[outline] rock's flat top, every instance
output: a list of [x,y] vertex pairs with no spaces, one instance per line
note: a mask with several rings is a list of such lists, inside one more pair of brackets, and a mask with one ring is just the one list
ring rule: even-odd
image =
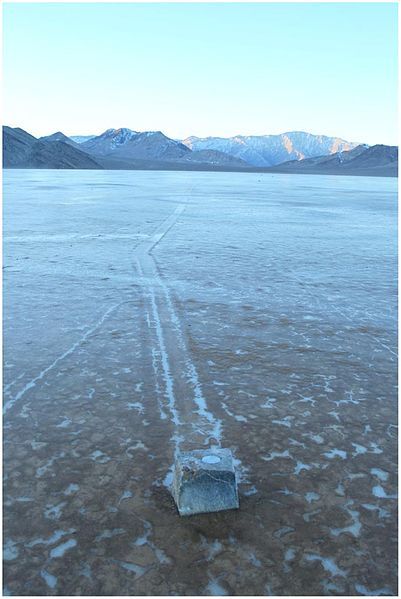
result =
[[208,450],[196,450],[188,452],[182,452],[179,456],[179,461],[182,467],[186,466],[192,469],[198,469],[220,471],[227,471],[235,473],[232,454],[229,449],[213,448]]

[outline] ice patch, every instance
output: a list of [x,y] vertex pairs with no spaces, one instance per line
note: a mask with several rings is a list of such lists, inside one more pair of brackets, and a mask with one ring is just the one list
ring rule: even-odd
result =
[[398,497],[397,494],[388,495],[381,485],[376,486],[372,488],[372,493],[375,497],[389,499],[395,499]]
[[76,493],[80,488],[79,485],[72,483],[66,488],[66,489],[63,493],[63,494],[68,496],[74,494],[72,493]]
[[137,413],[143,414],[144,412],[144,407],[142,403],[138,402],[128,402],[127,405],[129,410],[135,410],[139,412]]
[[138,517],[139,520],[144,524],[145,530],[144,534],[136,539],[131,545],[142,547],[140,546],[148,545],[154,552],[160,564],[170,564],[171,560],[162,549],[158,548],[149,538],[152,533],[152,527],[151,523],[143,519]]
[[387,481],[389,476],[390,475],[386,472],[380,469],[376,468],[372,468],[370,471],[372,475],[377,477],[378,478],[383,482]]
[[57,428],[66,428],[70,425],[72,421],[68,418],[65,418],[60,424],[56,425]]
[[237,483],[248,484],[249,484],[248,476],[249,472],[249,468],[243,465],[240,459],[235,456],[234,451],[233,452],[233,464],[235,469],[236,475]]
[[345,459],[347,458],[347,452],[342,450],[336,449],[337,448],[333,449],[328,452],[324,452],[323,455],[327,457],[329,459],[334,459],[335,457],[339,457],[344,460]]
[[351,510],[348,506],[353,504],[353,501],[349,501],[344,508],[352,518],[352,524],[342,528],[336,528],[330,529],[331,534],[336,537],[344,533],[348,532],[355,537],[359,537],[362,526],[359,519],[359,512],[355,510]]
[[141,576],[147,572],[147,569],[134,563],[121,561],[119,560],[113,559],[112,561],[117,564],[124,569],[130,572],[133,572],[137,577]]
[[307,471],[312,469],[312,467],[299,461],[297,461],[297,463],[294,469],[294,474],[297,475],[303,470],[307,470]]
[[345,494],[345,490],[343,484],[339,483],[335,491],[337,495],[344,496]]
[[292,438],[289,438],[289,443],[294,446],[301,447],[304,449],[306,449],[306,447],[305,443],[300,442]]
[[212,541],[208,541],[202,534],[201,536],[201,541],[200,548],[206,552],[206,559],[208,562],[212,562],[216,556],[223,550],[223,546],[217,538]]
[[369,453],[378,454],[382,454],[383,452],[383,450],[379,447],[377,443],[371,442],[369,446],[371,447]]
[[271,398],[268,398],[264,404],[261,404],[261,407],[267,409],[271,409],[275,408],[275,407],[274,403],[278,400]]
[[62,508],[66,505],[66,502],[62,502],[56,505],[47,505],[44,511],[44,516],[49,519],[54,520],[56,520],[60,518],[62,512]]
[[310,512],[305,512],[303,515],[303,517],[304,521],[309,523],[311,518],[315,515],[319,514],[322,510],[320,509],[315,510]]
[[309,438],[318,444],[322,444],[324,442],[324,438],[321,435],[317,434],[304,433],[303,436],[305,436]]
[[37,468],[36,473],[36,477],[40,478],[41,477],[48,471],[56,460],[65,456],[65,452],[61,452],[61,453],[51,458],[41,467]]
[[367,448],[358,444],[352,443],[351,443],[354,448],[355,446],[355,451],[352,455],[354,456],[367,453]]
[[292,426],[291,420],[295,419],[294,418],[293,416],[286,416],[286,417],[280,420],[276,419],[272,420],[273,423],[282,426],[289,428],[293,427]]
[[83,576],[89,579],[90,580],[92,580],[92,573],[89,564],[83,564],[83,565],[79,573]]
[[103,464],[103,463],[107,463],[111,458],[109,457],[101,451],[99,450],[95,450],[90,456],[93,461]]
[[261,561],[257,558],[253,552],[252,551],[249,555],[249,560],[252,565],[258,568],[261,568],[262,566],[262,565]]
[[393,591],[388,587],[379,588],[379,589],[372,590],[366,589],[368,588],[361,584],[355,584],[355,587],[356,591],[362,595],[369,596],[379,596],[383,595],[390,596],[394,595]]
[[109,539],[114,537],[125,533],[125,530],[121,528],[118,528],[110,530],[107,529],[105,530],[95,538],[95,542],[101,541],[101,540],[105,539]]
[[233,413],[228,409],[227,405],[223,402],[221,404],[222,407],[228,415],[236,420],[236,421],[241,422],[248,422],[248,419],[245,417],[241,415],[237,415]]
[[325,558],[315,554],[307,554],[304,558],[308,561],[320,561],[325,571],[327,571],[334,576],[338,576],[345,577],[348,571],[346,570],[340,569],[332,558]]
[[65,552],[71,549],[77,545],[77,541],[75,539],[71,539],[56,547],[50,551],[50,558],[59,558],[64,556]]
[[362,478],[366,477],[364,473],[348,473],[345,477],[351,480]]
[[383,508],[380,507],[372,504],[361,504],[363,505],[361,506],[370,511],[378,511],[378,514],[379,518],[390,518],[391,516],[390,512],[389,512]]
[[25,545],[29,548],[42,544],[45,545],[50,545],[60,540],[64,536],[75,533],[77,529],[71,528],[65,531],[63,530],[58,530],[53,533],[48,539],[38,538]]
[[267,461],[271,461],[277,458],[287,458],[292,459],[292,457],[290,454],[288,449],[282,452],[271,452],[268,457],[262,456],[261,457],[262,460]]
[[339,414],[340,413],[333,411],[329,411],[331,412],[327,412],[331,415],[338,421],[340,421]]
[[273,534],[274,537],[279,539],[286,535],[295,531],[295,530],[293,527],[285,526],[274,531]]
[[133,495],[131,491],[127,490],[128,491],[124,491],[119,500],[117,504],[118,507],[123,500],[133,497]]
[[42,569],[40,573],[41,576],[44,580],[49,588],[53,589],[56,587],[58,578],[48,572],[44,569]]
[[296,551],[292,548],[288,548],[290,549],[287,549],[284,555],[284,560],[287,561],[292,561],[294,558],[296,554]]
[[130,452],[132,451],[143,450],[147,452],[149,450],[148,449],[144,444],[142,441],[138,441],[134,444],[136,445],[132,445],[127,448],[126,448],[125,452],[127,456],[132,457],[131,453]]
[[320,495],[317,493],[313,492],[309,492],[305,494],[305,498],[309,504],[310,503],[311,503],[320,499]]
[[322,583],[321,583],[325,591],[326,596],[327,595],[331,594],[330,592],[332,591],[336,593],[341,595],[343,594],[342,589],[341,587],[340,587],[336,584],[332,582],[327,580],[323,580]]
[[272,589],[272,585],[271,583],[267,583],[266,582],[265,587],[266,596],[274,596],[275,594]]
[[19,554],[19,550],[17,546],[17,543],[13,541],[11,539],[6,541],[4,545],[3,552],[3,559],[6,561],[11,561],[17,558]]
[[47,444],[48,443],[44,442],[31,441],[30,444],[33,450],[41,449],[42,448],[47,446]]
[[215,579],[214,578],[210,579],[208,584],[205,590],[206,590],[206,594],[210,596],[224,596],[228,595],[228,593],[225,588],[221,586],[219,582]]

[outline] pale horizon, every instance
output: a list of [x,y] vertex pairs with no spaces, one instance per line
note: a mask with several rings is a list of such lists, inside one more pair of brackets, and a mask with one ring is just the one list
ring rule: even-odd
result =
[[300,131],[362,143],[397,145],[397,4],[321,4],[245,4],[62,4],[10,4],[4,4],[4,124],[19,127],[38,137],[61,131],[67,135],[96,135],[110,128],[126,127],[138,131],[160,130],[170,138],[203,137],[231,137],[239,135],[274,135],[291,131]]

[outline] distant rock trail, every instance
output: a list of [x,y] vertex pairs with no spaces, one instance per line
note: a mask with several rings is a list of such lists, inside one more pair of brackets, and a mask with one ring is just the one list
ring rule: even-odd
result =
[[155,248],[176,223],[186,207],[186,203],[178,206],[175,210],[161,225],[150,238],[139,245],[135,250],[134,261],[138,273],[141,277],[140,282],[147,304],[147,319],[151,341],[151,350],[154,357],[154,369],[156,380],[156,389],[162,392],[163,398],[159,401],[161,418],[165,420],[167,412],[170,421],[174,423],[174,432],[170,440],[174,443],[174,455],[184,446],[188,449],[212,443],[220,444],[222,423],[211,412],[204,397],[196,368],[191,359],[182,325],[168,287],[161,277],[152,253]]

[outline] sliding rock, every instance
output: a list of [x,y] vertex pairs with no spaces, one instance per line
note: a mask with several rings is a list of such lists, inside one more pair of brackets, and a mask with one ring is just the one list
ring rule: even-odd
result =
[[214,448],[209,450],[199,450],[181,453],[176,459],[172,493],[181,516],[239,508],[238,492],[231,450]]

